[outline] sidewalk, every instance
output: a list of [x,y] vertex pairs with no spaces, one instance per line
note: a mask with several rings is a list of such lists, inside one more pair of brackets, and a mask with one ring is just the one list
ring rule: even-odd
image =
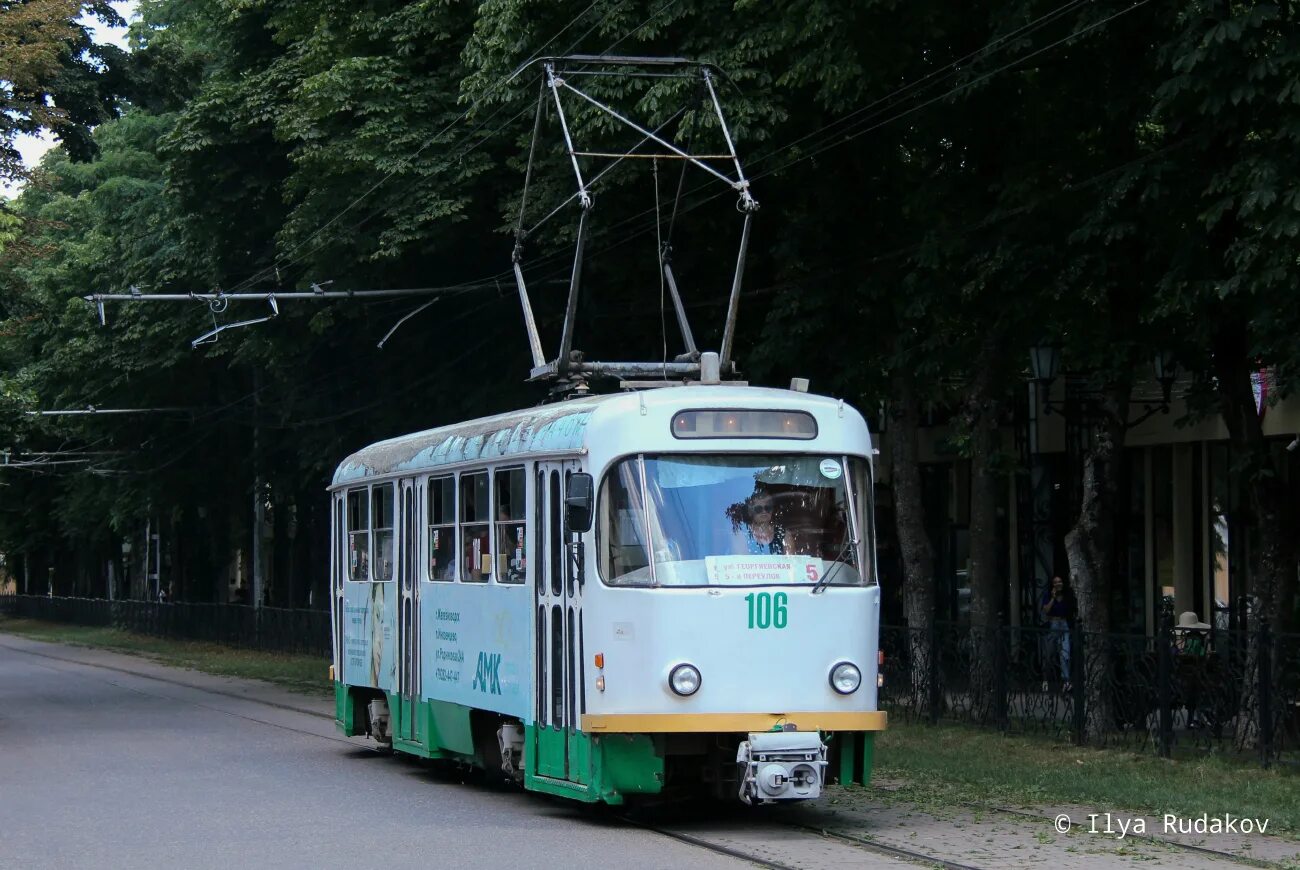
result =
[[334,706],[331,699],[312,697],[257,680],[218,676],[158,663],[146,658],[105,650],[32,640],[0,631],[0,647],[47,658],[151,678],[163,682],[201,690],[333,720]]

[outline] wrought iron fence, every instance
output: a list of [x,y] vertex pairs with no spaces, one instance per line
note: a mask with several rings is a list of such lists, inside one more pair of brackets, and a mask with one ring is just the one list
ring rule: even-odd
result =
[[1016,733],[1035,733],[1083,744],[1115,746],[1170,755],[1191,752],[1255,753],[1267,765],[1279,759],[1300,763],[1300,635],[1225,631],[1187,632],[1165,626],[1154,635],[1097,634],[1042,628],[1002,627],[991,629],[939,623],[931,631],[886,626],[880,634],[885,658],[880,704],[895,720],[932,722],[954,721]]
[[10,616],[82,625],[111,627],[157,637],[211,642],[233,647],[265,651],[330,656],[330,616],[328,611],[263,607],[231,604],[171,603],[22,595],[0,596],[0,612]]

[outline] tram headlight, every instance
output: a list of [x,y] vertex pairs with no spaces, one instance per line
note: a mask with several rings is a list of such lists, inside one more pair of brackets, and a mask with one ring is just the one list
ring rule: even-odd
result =
[[830,684],[835,691],[844,695],[852,694],[860,687],[862,680],[861,672],[857,666],[849,662],[840,662],[832,667],[830,674]]
[[695,666],[683,663],[676,666],[671,670],[668,682],[673,692],[681,696],[690,696],[698,691],[702,683],[702,678],[700,672]]

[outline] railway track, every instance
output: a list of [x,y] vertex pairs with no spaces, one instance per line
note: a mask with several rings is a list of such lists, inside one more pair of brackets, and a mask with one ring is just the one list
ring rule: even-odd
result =
[[[807,870],[812,867],[913,866],[920,864],[956,870],[977,870],[999,866],[1002,862],[967,863],[882,839],[875,840],[844,830],[846,820],[854,825],[876,821],[872,807],[857,811],[829,810],[818,807],[799,808],[799,819],[782,818],[763,809],[744,811],[711,805],[711,809],[684,822],[620,815],[612,818],[705,850],[775,870]],[[51,661],[50,668],[60,669],[57,664],[96,668],[144,678],[172,686],[204,692],[281,712],[310,712],[234,692],[116,666],[86,662],[1,644],[5,648]],[[1280,868],[1295,866],[1293,862],[1248,856],[1156,835],[1129,833],[1126,837],[1192,856],[1249,867]],[[186,703],[226,715],[360,749],[379,750],[340,736],[305,728],[191,698]],[[966,803],[968,810],[1032,821],[1054,831],[1055,817],[1041,813],[994,804]],[[133,692],[173,701],[178,699],[169,692],[153,693],[137,685],[126,687]],[[1072,829],[1087,831],[1086,824],[1072,823]]]
[[878,842],[846,832],[773,818],[761,810],[738,813],[730,808],[712,805],[712,809],[688,823],[642,817],[626,814],[615,816],[616,820],[716,853],[775,870],[810,870],[814,868],[883,867],[910,868],[920,865],[957,870],[980,870],[974,866],[908,847]]
[[[670,828],[638,823],[639,827],[703,849],[773,870],[808,870],[815,867],[891,867],[938,866],[953,870],[980,870],[970,865],[962,864],[917,851],[878,844],[853,836],[801,826],[777,825],[779,829],[807,832],[802,842],[783,837],[775,837],[771,826],[754,829],[753,843],[747,844],[733,832],[718,840],[716,834],[702,833],[688,833]],[[769,854],[774,848],[806,856],[802,861],[788,857],[780,860]],[[865,860],[869,855],[879,859],[868,864]]]

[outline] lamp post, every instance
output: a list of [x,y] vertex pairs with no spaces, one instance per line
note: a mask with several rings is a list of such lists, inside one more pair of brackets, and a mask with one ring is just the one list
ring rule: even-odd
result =
[[1172,388],[1178,373],[1176,361],[1172,354],[1166,350],[1157,354],[1153,361],[1154,375],[1162,390],[1162,412],[1168,413],[1172,394]]
[[[1052,414],[1054,409],[1050,394],[1051,388],[1061,369],[1060,350],[1054,345],[1042,344],[1030,348],[1030,367],[1044,416]],[[1162,390],[1162,398],[1157,406],[1146,400],[1136,400],[1130,403],[1144,405],[1144,413],[1136,419],[1126,422],[1129,429],[1158,412],[1167,414],[1170,410],[1172,390],[1178,374],[1178,368],[1174,355],[1167,350],[1157,353],[1153,359],[1153,373]],[[1082,390],[1075,390],[1074,394],[1085,400],[1095,397]]]
[[122,541],[121,549],[123,561],[122,584],[126,592],[126,598],[130,599],[130,559],[133,548],[130,539],[127,538]]

